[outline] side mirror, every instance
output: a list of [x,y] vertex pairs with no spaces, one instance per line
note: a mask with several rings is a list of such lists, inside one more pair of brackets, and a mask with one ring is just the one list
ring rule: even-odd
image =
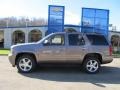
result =
[[50,45],[50,42],[47,40],[46,39],[43,43],[43,45],[48,46],[46,45]]

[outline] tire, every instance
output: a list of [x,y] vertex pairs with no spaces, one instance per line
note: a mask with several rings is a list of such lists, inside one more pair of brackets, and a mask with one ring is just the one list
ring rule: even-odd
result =
[[83,63],[83,69],[86,73],[93,74],[98,73],[100,69],[100,62],[97,58],[93,57],[87,57]]
[[17,63],[16,63],[18,71],[18,72],[23,73],[29,73],[35,70],[36,66],[36,62],[34,58],[32,56],[28,55],[24,55],[20,56],[17,60]]

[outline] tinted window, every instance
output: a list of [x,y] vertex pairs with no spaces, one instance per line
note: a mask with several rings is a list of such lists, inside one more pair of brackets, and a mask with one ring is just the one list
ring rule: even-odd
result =
[[92,45],[108,45],[108,43],[106,39],[103,35],[87,35],[88,38]]
[[69,41],[69,45],[75,46],[84,45],[85,43],[85,42],[82,36],[78,34],[70,34],[68,37]]

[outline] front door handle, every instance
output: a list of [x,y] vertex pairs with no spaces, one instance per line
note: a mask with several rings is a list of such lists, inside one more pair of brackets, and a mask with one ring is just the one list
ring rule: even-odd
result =
[[42,52],[45,54],[48,54],[53,52],[49,50],[48,50]]
[[56,55],[57,54],[61,52],[58,50],[55,51]]

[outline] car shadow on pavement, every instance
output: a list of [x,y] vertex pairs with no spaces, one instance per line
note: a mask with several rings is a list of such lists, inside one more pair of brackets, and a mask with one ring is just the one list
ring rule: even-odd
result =
[[21,74],[27,77],[39,79],[44,80],[54,81],[63,82],[86,82],[91,83],[98,86],[102,87],[106,87],[103,85],[99,83],[112,84],[120,84],[120,68],[108,66],[102,66],[102,67],[99,73],[95,74],[89,74],[85,73],[80,70],[80,67],[41,67],[35,72],[25,74]]

